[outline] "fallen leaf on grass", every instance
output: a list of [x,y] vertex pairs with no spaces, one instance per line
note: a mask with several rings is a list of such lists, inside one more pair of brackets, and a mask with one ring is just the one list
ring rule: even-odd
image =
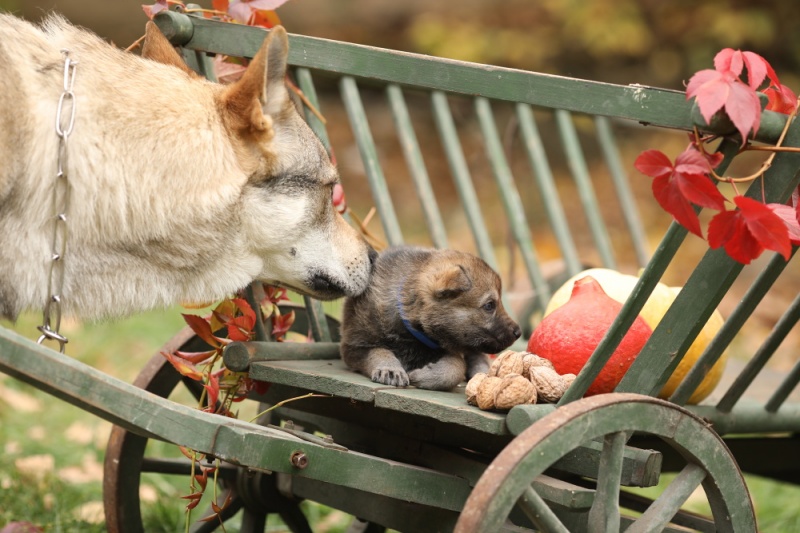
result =
[[105,519],[103,502],[97,501],[90,501],[80,506],[74,510],[73,514],[77,520],[79,520],[94,524],[100,524],[105,522]]
[[14,462],[15,467],[20,475],[34,480],[41,481],[48,475],[53,472],[55,464],[54,457],[49,454],[40,454],[38,455],[33,455],[16,459]]
[[88,453],[83,456],[82,462],[80,466],[71,466],[60,469],[57,474],[60,479],[68,483],[77,484],[82,484],[102,481],[103,477],[103,465],[97,461],[93,453]]
[[4,403],[8,405],[11,410],[23,413],[32,413],[42,411],[42,404],[40,400],[28,394],[0,385],[0,403]]

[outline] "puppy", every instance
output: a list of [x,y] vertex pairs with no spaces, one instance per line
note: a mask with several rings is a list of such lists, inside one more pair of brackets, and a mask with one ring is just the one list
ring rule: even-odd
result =
[[476,373],[488,371],[489,363],[485,352],[496,353],[510,346],[520,335],[520,327],[504,310],[501,300],[501,279],[482,259],[470,254],[453,250],[438,250],[410,247],[396,247],[378,255],[370,284],[365,292],[358,296],[347,298],[344,305],[342,328],[341,355],[346,365],[379,383],[400,387],[410,385],[431,390],[449,390]]

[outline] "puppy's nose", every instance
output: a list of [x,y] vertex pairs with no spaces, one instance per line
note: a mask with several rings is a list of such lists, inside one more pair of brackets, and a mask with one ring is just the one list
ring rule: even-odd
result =
[[516,323],[511,330],[511,334],[512,334],[514,339],[515,339],[519,338],[521,334],[521,329]]
[[376,261],[378,256],[378,253],[371,247],[369,247],[368,253],[368,257],[370,264],[371,267],[374,267]]

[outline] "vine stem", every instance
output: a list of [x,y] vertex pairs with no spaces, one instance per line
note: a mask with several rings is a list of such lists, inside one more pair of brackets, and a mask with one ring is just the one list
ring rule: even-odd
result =
[[[779,138],[774,146],[747,146],[742,150],[767,151],[772,152],[767,159],[755,173],[741,178],[736,178],[720,176],[711,168],[710,173],[716,180],[729,183],[733,186],[737,194],[735,183],[747,183],[763,177],[764,173],[770,168],[775,157],[780,152],[800,152],[800,148],[792,147],[781,147],[790,126],[797,114],[800,103],[799,97],[792,112],[788,115],[783,129]],[[694,129],[695,145],[704,156],[707,154],[696,126]]]
[[279,402],[265,410],[259,413],[248,421],[252,423],[265,414],[275,409],[293,401],[309,398],[329,398],[332,396],[323,394],[308,393],[308,394],[302,396],[290,398]]

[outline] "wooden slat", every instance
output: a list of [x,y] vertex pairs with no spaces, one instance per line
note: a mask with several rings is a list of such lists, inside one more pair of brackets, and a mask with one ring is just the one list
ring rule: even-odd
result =
[[378,407],[431,418],[445,422],[458,424],[480,431],[497,435],[509,434],[505,424],[505,414],[483,411],[467,404],[463,388],[460,387],[451,392],[431,391],[413,388],[397,388],[375,383],[367,378],[348,369],[341,360],[330,361],[278,361],[266,363],[253,363],[250,368],[250,376],[257,379],[371,403]]
[[378,157],[375,145],[356,81],[351,77],[343,77],[340,81],[342,97],[361,157],[376,206],[387,239],[390,245],[403,245],[403,238],[402,233],[389,192],[384,173]]
[[443,221],[433,191],[430,180],[402,91],[396,84],[392,84],[387,87],[387,94],[398,134],[399,141],[421,205],[431,239],[436,248],[448,248],[447,237]]
[[[537,298],[542,309],[545,308],[550,298],[550,289],[540,267],[539,261],[535,250],[533,236],[530,230],[523,205],[502,146],[495,122],[490,102],[484,98],[480,97],[475,99],[476,112],[484,139],[484,144],[495,178],[511,232],[517,245],[531,285],[535,289]],[[507,310],[511,307],[506,305]]]
[[576,185],[583,212],[587,218],[589,229],[600,257],[603,266],[612,269],[616,269],[616,262],[608,231],[602,217],[592,181],[571,115],[566,111],[560,109],[555,112],[556,121],[570,170]]
[[480,205],[452,115],[446,94],[435,90],[431,95],[434,117],[461,203],[474,238],[479,256],[496,270],[498,266],[483,216],[480,209]]
[[615,188],[622,212],[633,246],[639,267],[643,267],[649,259],[649,254],[644,225],[639,214],[638,209],[625,168],[622,162],[616,145],[608,118],[601,116],[595,116],[595,123],[598,139]]
[[571,277],[583,269],[567,220],[563,205],[559,195],[540,133],[535,121],[533,112],[529,104],[517,104],[516,109],[520,127],[521,136],[530,165],[534,172],[534,180],[541,196],[541,200],[568,271]]

